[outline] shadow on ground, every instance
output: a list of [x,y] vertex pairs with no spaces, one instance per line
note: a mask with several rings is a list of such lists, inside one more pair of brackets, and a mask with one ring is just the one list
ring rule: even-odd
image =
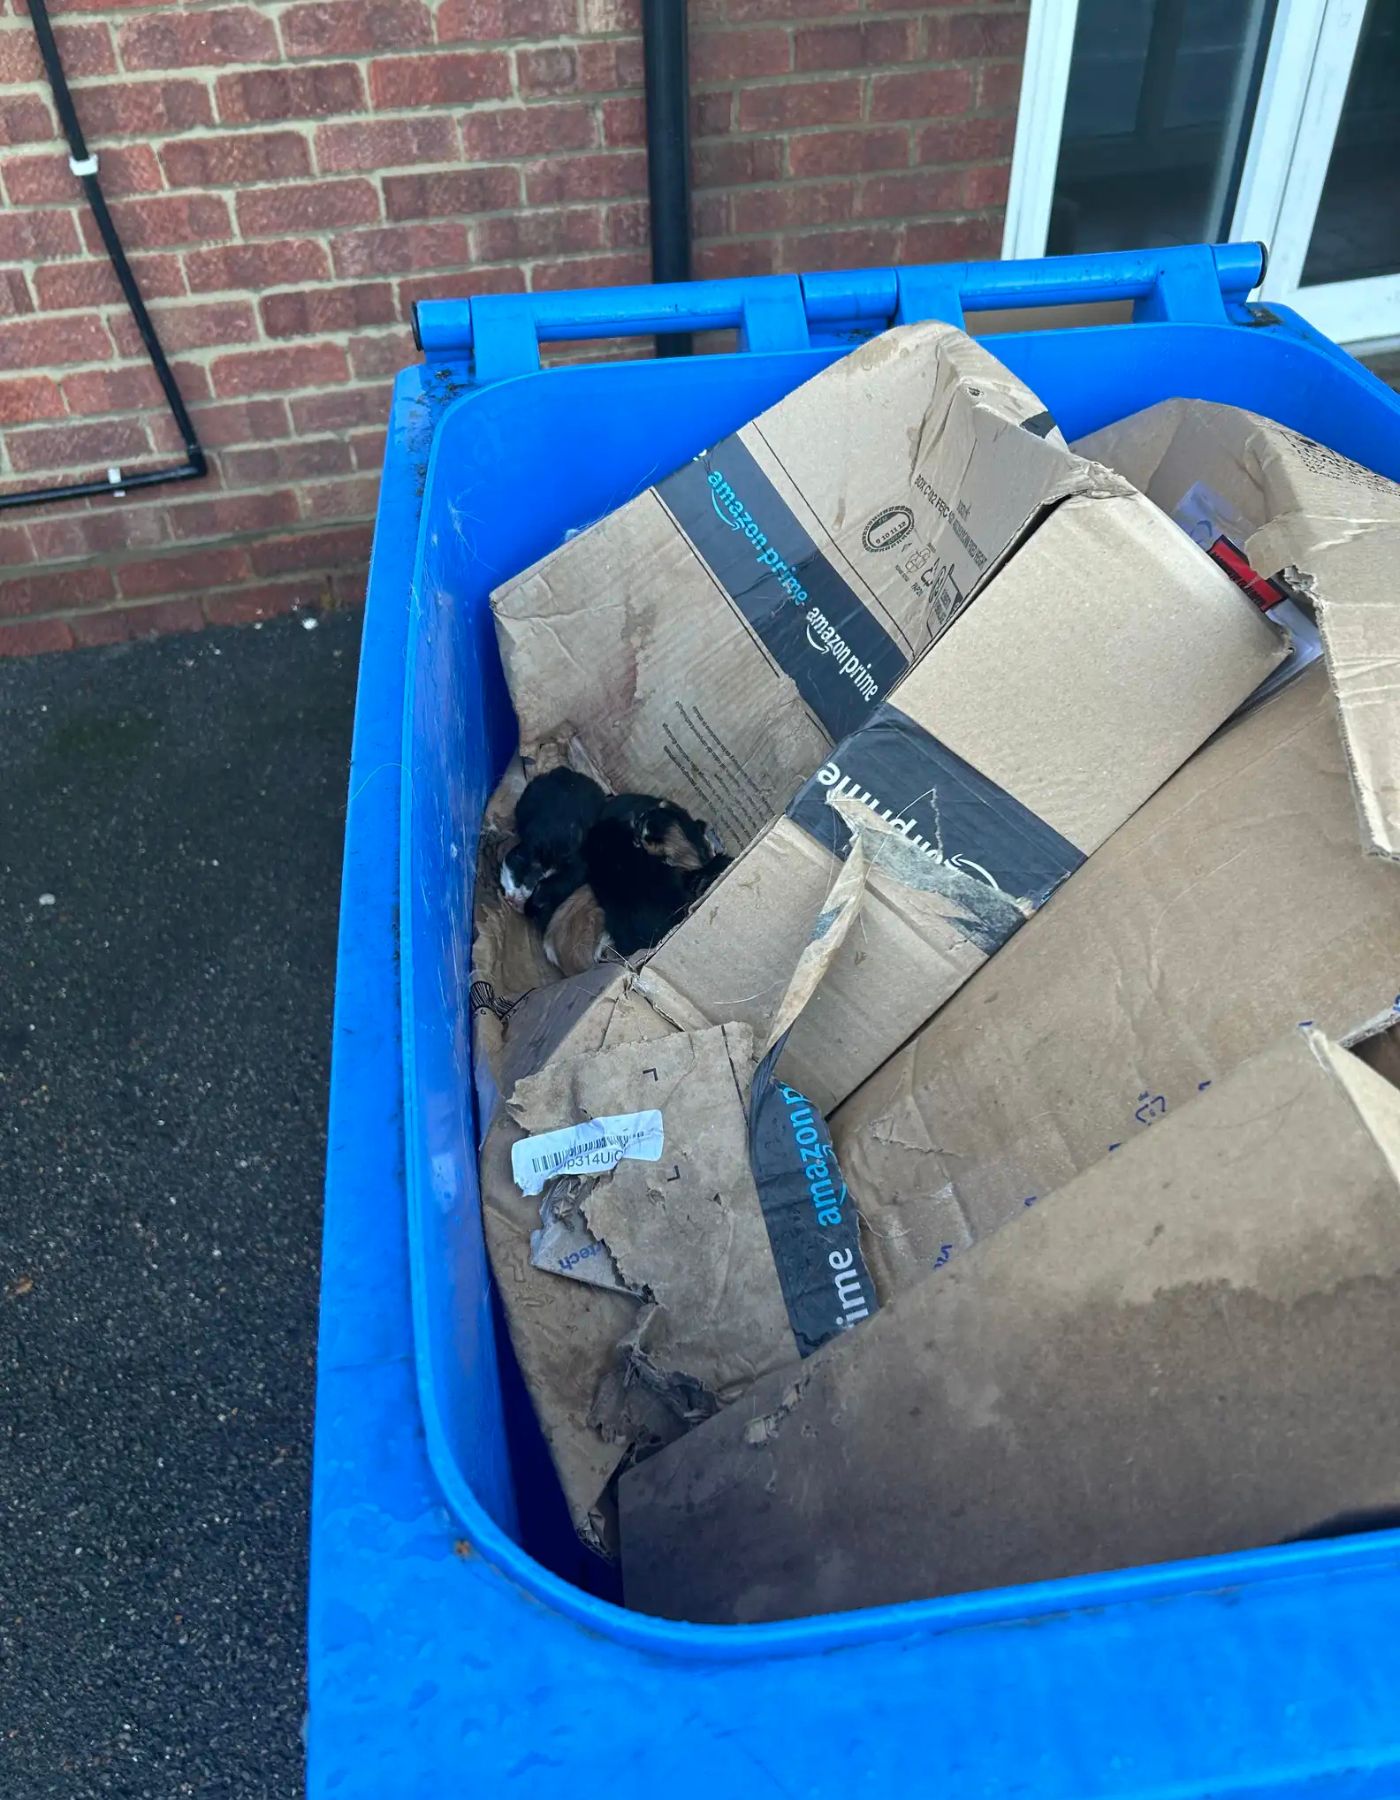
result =
[[332,616],[310,631],[299,621],[0,665],[0,1789],[7,1800],[83,1800],[87,1796],[270,1800],[301,1793],[304,1601],[321,1193],[336,911],[359,619]]

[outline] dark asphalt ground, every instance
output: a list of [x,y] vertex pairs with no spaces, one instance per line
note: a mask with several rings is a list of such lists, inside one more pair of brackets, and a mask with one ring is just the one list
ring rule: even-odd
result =
[[298,621],[0,664],[0,1794],[7,1800],[279,1799],[300,1794],[304,1615],[320,1212],[338,882],[359,618],[333,615],[309,631]]

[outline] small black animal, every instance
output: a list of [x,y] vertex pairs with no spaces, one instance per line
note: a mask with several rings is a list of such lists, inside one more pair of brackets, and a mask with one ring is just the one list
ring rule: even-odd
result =
[[563,766],[530,779],[516,804],[515,823],[518,841],[502,862],[500,884],[508,902],[543,930],[554,910],[584,879],[581,851],[586,834],[598,817],[606,795],[595,781]]
[[638,841],[647,853],[686,875],[689,899],[692,904],[730,865],[733,859],[714,849],[707,825],[672,803],[660,801],[641,813],[636,826]]
[[554,867],[541,874],[528,891],[520,909],[528,921],[543,934],[558,910],[571,895],[586,883],[587,875],[580,848]]
[[590,887],[599,904],[609,941],[622,957],[629,958],[654,947],[679,921],[730,860],[712,851],[705,825],[674,804],[643,794],[621,794],[606,801],[585,840],[583,854]]

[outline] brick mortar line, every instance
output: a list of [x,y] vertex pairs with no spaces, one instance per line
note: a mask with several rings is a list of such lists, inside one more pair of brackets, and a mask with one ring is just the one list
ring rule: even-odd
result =
[[[293,228],[294,234],[270,232],[145,247],[128,252],[134,258],[163,256],[182,257],[204,251],[308,241],[335,242],[369,232],[457,224],[468,228],[474,223],[539,215],[553,217],[607,212],[648,202],[645,190],[630,194],[519,203],[470,211],[383,218],[350,225],[301,225]],[[811,190],[842,181],[858,182],[921,175],[929,177],[1009,164],[1010,154],[929,165],[907,164],[871,169],[855,167],[818,175],[801,175],[698,187],[696,194],[727,197],[785,189]],[[275,288],[228,288],[149,297],[151,309],[175,307],[187,302],[196,304],[228,295],[258,299],[274,293],[323,291],[331,288],[389,282],[409,278],[404,271],[309,279],[303,284],[284,283]],[[94,254],[83,249],[69,253],[52,253],[19,261],[14,266],[23,272],[93,260]],[[25,214],[58,214],[73,204],[69,202],[44,202],[25,207]],[[16,315],[22,319],[57,312],[79,311],[111,303],[87,302],[72,307],[44,308],[34,315]],[[273,182],[232,190],[241,193],[273,193],[288,184]],[[125,197],[119,204],[135,204],[165,196],[150,194]],[[315,178],[295,178],[311,188],[324,184]],[[424,173],[458,173],[462,164]],[[514,165],[486,165],[494,169]]]
[[290,588],[301,582],[327,581],[332,577],[369,565],[357,559],[347,562],[298,572],[252,578],[240,585],[223,585],[195,594],[169,594],[137,599],[118,599],[100,602],[88,608],[50,611],[0,618],[0,642],[6,628],[23,628],[30,625],[52,623],[70,624],[75,621],[106,617],[116,614],[194,602],[207,621],[206,601],[245,596],[251,589],[284,586]]
[[[232,489],[197,490],[159,498],[159,504],[177,512],[202,502],[264,497],[272,492],[361,479],[378,479],[378,468],[353,468],[332,473],[291,477],[274,477]],[[209,453],[212,461],[230,454],[283,449],[309,442],[343,441],[344,433],[322,430],[309,434],[294,434],[280,439],[262,439]],[[269,531],[291,533],[361,522],[358,516],[328,521],[298,520],[280,527],[262,528],[251,536],[258,540]],[[123,503],[114,501],[110,507],[81,513],[79,518],[116,517]],[[43,470],[23,471],[6,470],[3,479],[25,480],[47,473]],[[378,429],[372,425],[349,429],[368,431]],[[12,520],[7,523],[29,524],[34,520]],[[158,554],[163,546],[147,546]],[[229,541],[221,538],[216,541],[221,544]],[[73,558],[74,563],[87,558]]]
[[[371,103],[363,111],[294,116],[286,120],[216,120],[190,128],[190,134],[220,129],[235,131],[308,128],[331,122],[349,123],[405,116],[418,118],[463,113],[477,114],[564,105],[584,105],[616,98],[644,98],[644,88],[638,84],[594,89],[563,89],[550,93],[532,93],[514,88],[510,96],[428,103],[418,108],[378,110]],[[71,78],[75,96],[106,86],[130,91],[133,86],[157,87],[173,81],[189,81],[209,88],[223,77],[279,72],[287,68],[306,69],[361,65],[455,50],[474,51],[476,46],[408,46],[342,57],[241,64],[182,65],[164,69],[130,70]],[[794,70],[720,77],[695,77],[692,93],[742,92],[775,87],[793,88],[953,69],[977,69],[1023,60],[1020,53],[971,53],[950,57],[932,55],[850,69]],[[51,97],[46,81],[0,83],[0,95]],[[581,39],[556,47],[567,47],[595,40]]]
[[[335,180],[379,182],[403,175],[483,174],[506,171],[528,174],[568,159],[555,156],[531,156],[488,162],[465,161],[393,164],[374,170],[326,170],[320,173],[262,180],[160,189],[111,197],[112,206],[138,206],[146,201],[199,196],[214,191],[236,195],[272,193],[291,185],[316,187]],[[459,223],[526,212],[555,212],[614,206],[645,198],[641,192],[634,196],[623,195],[555,201],[524,201],[512,207],[411,218],[386,218],[377,225],[305,227],[279,237],[203,239],[187,243],[131,248],[133,258],[184,254],[242,244],[272,243],[416,224]],[[732,132],[696,139],[697,145],[784,141],[847,131],[873,135],[881,131],[914,131],[937,125],[954,126],[963,121],[982,122],[1007,115],[974,110],[945,117],[761,129],[752,133]],[[777,185],[809,185],[837,179],[873,178],[880,175],[994,166],[1010,161],[1010,151],[997,156],[875,170],[859,168],[817,176],[804,176],[697,187],[699,193],[750,191]],[[16,216],[86,211],[80,192],[71,198],[10,204]],[[601,156],[614,159],[643,154],[639,146],[612,145],[572,152],[569,156]],[[17,267],[29,270],[80,259],[81,252],[24,259]],[[160,305],[183,296],[168,296],[154,302]],[[246,293],[248,289],[216,291]]]
[[[186,402],[195,414],[203,407],[277,399],[297,400],[345,391],[377,378],[356,377],[353,373],[346,379],[327,381],[304,387],[280,388],[272,392],[219,394]],[[3,427],[6,433],[68,428],[77,425],[96,424],[122,417],[154,417],[160,410],[152,406],[129,409],[126,413],[101,414],[71,413],[49,420],[18,421]],[[303,340],[289,339],[271,343],[263,342],[214,347],[194,353],[200,358],[211,359],[225,355],[258,354],[281,350],[297,353],[306,347]],[[107,368],[125,371],[141,367],[141,357],[131,357]],[[187,356],[186,364],[209,370],[210,361],[196,362]],[[341,350],[345,345],[337,343],[333,347]]]
[[806,223],[795,221],[791,225],[744,231],[734,231],[704,240],[706,244],[723,245],[771,240],[775,238],[809,234],[815,235],[854,228],[885,226],[898,227],[904,224],[937,222],[984,221],[1002,210],[1001,203],[974,206],[916,210],[887,215],[861,215],[843,219]]
[[[365,386],[388,377],[352,378],[344,382],[323,383],[310,388],[253,394],[227,395],[214,394],[188,401],[191,411],[197,413],[205,408],[226,405],[248,404],[286,398],[294,401],[343,392],[358,386]],[[52,420],[16,421],[4,430],[21,430],[48,425],[57,427],[102,421],[122,414],[66,414]],[[223,354],[277,348],[295,349],[302,340],[289,339],[270,344],[218,346],[197,352],[184,360],[191,363],[195,355],[208,358]],[[116,363],[75,368],[66,373],[123,372],[143,366],[140,357],[131,357]],[[130,410],[144,417],[153,415],[154,408],[138,408]],[[380,328],[409,330],[405,320],[402,326]],[[207,362],[193,365],[208,370]],[[233,444],[222,449],[248,447]]]
[[[783,71],[768,76],[750,75],[731,77],[698,78],[692,84],[692,92],[707,93],[730,91],[737,93],[776,88],[792,88],[855,80],[865,82],[885,76],[897,77],[960,69],[975,70],[995,63],[1018,59],[972,54],[956,57],[921,57],[904,62],[872,65],[863,68],[846,70],[835,68],[823,71]],[[843,129],[843,122],[834,121],[821,129]],[[641,91],[628,89],[627,94]]]
[[[236,489],[208,488],[192,484],[177,484],[181,491],[164,496],[161,504],[178,509],[208,498],[236,498],[247,493],[263,493],[270,487],[298,486],[325,481],[354,479],[377,471],[352,469],[288,479],[277,477]],[[341,441],[347,431],[368,431],[379,427],[370,423],[341,429],[321,428],[309,432],[289,431],[286,436],[259,438],[222,446],[206,453],[215,465],[227,455],[260,450],[285,450],[306,442]],[[178,454],[174,447],[167,453],[154,448],[140,453],[143,468],[121,464],[128,477],[142,472],[146,459]],[[0,479],[25,481],[44,470],[19,470],[10,468]],[[349,391],[348,383],[342,387],[315,391],[311,398],[322,398]],[[127,420],[102,419],[66,421],[78,425],[106,425]],[[114,501],[110,510],[116,512],[131,501]],[[128,416],[138,419],[152,419],[154,414],[147,412]],[[267,403],[268,396],[257,396],[253,403]],[[66,422],[55,421],[61,430]],[[386,385],[391,378],[383,378]]]
[[[741,33],[794,33],[831,28],[848,28],[868,22],[916,23],[924,14],[918,9],[894,10],[877,7],[865,13],[834,12],[805,19],[776,16],[770,19],[732,20],[727,18],[693,23],[693,38]],[[592,29],[581,24],[541,40],[518,36],[441,40],[435,36],[416,47],[426,52],[436,48],[530,49],[538,45],[639,41],[639,30],[629,26]],[[110,28],[168,11],[168,0],[154,0],[146,7],[99,6],[74,14],[58,9],[55,21],[58,27],[107,24]],[[287,14],[299,10],[298,0],[284,0],[272,7],[242,4],[237,0],[181,0],[180,15],[195,17],[222,10],[248,10],[268,19],[279,27]],[[967,6],[935,6],[929,9],[939,16],[1023,17],[1027,7],[1014,0],[975,0]],[[345,53],[341,58],[321,53],[321,60],[342,60],[378,51]],[[436,22],[432,7],[426,8]]]
[[[378,477],[378,470],[352,468],[287,477],[274,475],[234,488],[200,489],[166,497],[160,503],[177,511],[207,500],[232,499],[261,496],[291,488],[322,488],[335,483]],[[259,440],[209,453],[212,462],[231,455],[295,448],[304,443],[343,442],[343,433],[321,431],[311,434],[296,434],[280,440]],[[57,472],[55,465],[47,469],[9,470],[6,477],[18,480]],[[285,528],[290,531],[312,526],[314,521],[300,521]],[[143,471],[123,464],[124,473],[130,477]],[[96,425],[125,421],[103,420],[82,421]],[[120,511],[121,502],[114,502],[110,510],[113,517]],[[141,452],[142,459],[158,455],[155,450]],[[140,419],[150,415],[136,414],[126,417]],[[96,513],[88,512],[79,517],[94,517]]]
[[[250,549],[269,542],[305,537],[370,524],[371,520],[362,514],[337,519],[308,521],[226,534],[210,540],[151,547],[125,552],[102,551],[69,558],[43,559],[42,573],[60,575],[98,568],[117,573],[128,567],[179,559],[214,551]],[[33,564],[0,566],[0,578],[6,579],[33,574]],[[37,614],[23,614],[24,619],[42,616]],[[333,569],[344,565],[324,565]],[[230,496],[206,496],[216,499]]]

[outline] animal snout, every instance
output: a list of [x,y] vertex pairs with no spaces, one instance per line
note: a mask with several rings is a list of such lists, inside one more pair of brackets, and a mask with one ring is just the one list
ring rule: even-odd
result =
[[538,873],[523,868],[509,856],[501,864],[500,881],[502,892],[508,904],[518,912],[523,911],[535,889],[539,878]]

